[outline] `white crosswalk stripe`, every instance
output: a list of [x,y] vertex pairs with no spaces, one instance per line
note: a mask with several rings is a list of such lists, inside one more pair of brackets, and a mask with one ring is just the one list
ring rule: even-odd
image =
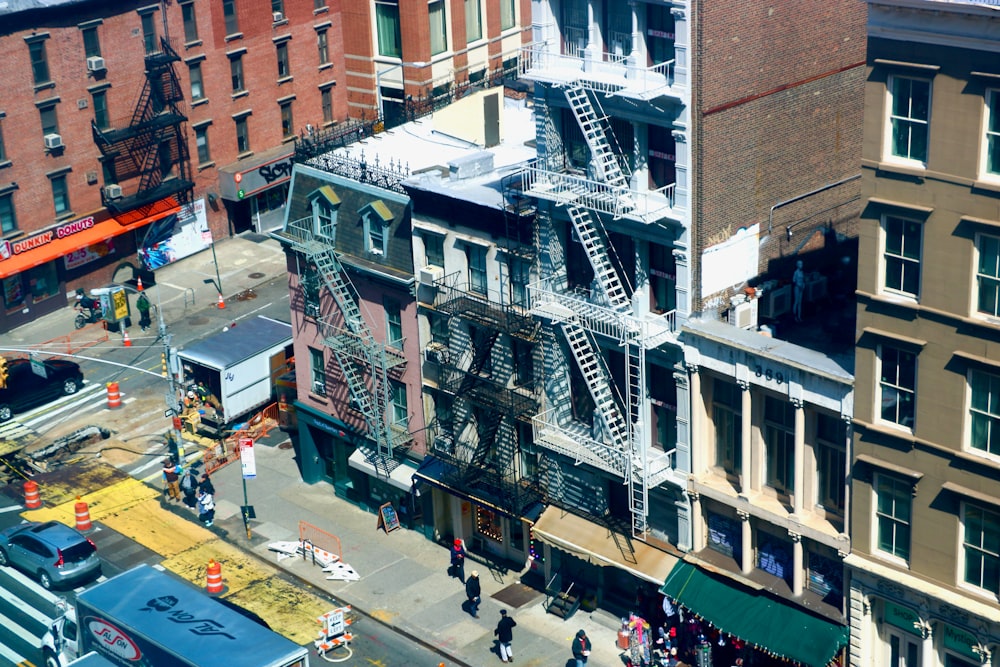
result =
[[54,618],[21,598],[7,587],[15,584],[6,580],[14,580],[23,587],[29,588],[33,596],[44,601],[42,604],[54,609],[53,605],[58,597],[41,588],[37,583],[12,568],[3,568],[0,586],[0,630],[3,634],[3,639],[0,643],[0,664],[25,666],[34,664],[24,654],[39,650],[42,645],[42,637]]

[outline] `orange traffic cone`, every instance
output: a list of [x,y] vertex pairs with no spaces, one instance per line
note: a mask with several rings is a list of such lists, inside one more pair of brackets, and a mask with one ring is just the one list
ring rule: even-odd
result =
[[223,309],[225,308],[225,304],[223,299],[223,295],[219,292],[217,305],[219,309]]
[[137,289],[138,293],[143,291],[143,286],[142,282],[141,277],[137,277]]
[[129,347],[133,345],[128,334],[127,330],[125,330],[123,336],[123,344],[125,347]]

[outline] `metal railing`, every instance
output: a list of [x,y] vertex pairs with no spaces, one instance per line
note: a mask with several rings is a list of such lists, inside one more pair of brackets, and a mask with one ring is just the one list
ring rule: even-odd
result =
[[590,429],[582,423],[570,420],[565,426],[560,424],[557,415],[557,410],[553,408],[540,413],[532,417],[534,443],[570,457],[577,463],[586,463],[600,469],[612,472],[625,479],[628,473],[629,459],[629,452],[609,445],[594,439],[589,433]]
[[598,58],[588,59],[584,48],[568,48],[564,37],[562,53],[558,53],[546,42],[538,42],[521,47],[518,64],[519,75],[529,80],[558,83],[572,82],[586,88],[603,92],[647,100],[671,91],[675,83],[675,59],[643,67],[629,63],[629,54],[601,53]]

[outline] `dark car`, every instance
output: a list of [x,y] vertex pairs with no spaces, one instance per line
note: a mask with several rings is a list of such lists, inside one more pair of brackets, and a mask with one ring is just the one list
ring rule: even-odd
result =
[[0,565],[7,566],[12,565],[37,578],[42,586],[47,589],[70,582],[100,576],[101,565],[95,544],[77,530],[55,521],[50,521],[45,523],[27,522],[0,531]]
[[83,376],[78,364],[60,359],[51,359],[40,362],[46,373],[44,378],[33,370],[31,362],[27,359],[7,359],[8,376],[5,388],[0,388],[0,423],[9,420],[14,414],[47,402],[60,396],[75,394],[83,385]]

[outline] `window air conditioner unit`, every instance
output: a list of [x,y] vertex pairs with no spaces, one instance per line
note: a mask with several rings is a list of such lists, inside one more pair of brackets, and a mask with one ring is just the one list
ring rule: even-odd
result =
[[791,310],[792,302],[792,285],[785,285],[779,288],[765,291],[760,300],[759,313],[761,317],[769,319],[775,319],[787,313]]
[[326,395],[326,386],[325,382],[319,381],[313,381],[312,386],[312,393],[323,396]]
[[454,441],[451,435],[437,435],[434,440],[433,446],[435,450],[444,451],[449,453],[454,451]]
[[45,149],[52,150],[62,148],[64,145],[61,135],[57,134],[46,134],[44,138]]
[[284,16],[282,12],[273,12],[273,21],[274,23],[278,23],[284,20]]
[[87,58],[87,70],[90,72],[100,72],[106,70],[105,58],[98,56],[92,56]]
[[424,352],[425,360],[428,362],[438,364],[447,363],[448,357],[448,348],[440,343],[432,342],[425,348]]
[[122,187],[117,184],[109,184],[104,187],[105,200],[114,200],[121,199],[123,195]]
[[435,282],[440,280],[443,276],[443,268],[429,265],[420,269],[420,274],[419,278],[420,284],[427,286],[434,286]]
[[730,324],[742,329],[751,329],[756,327],[758,316],[758,300],[752,300],[730,306],[728,318]]

